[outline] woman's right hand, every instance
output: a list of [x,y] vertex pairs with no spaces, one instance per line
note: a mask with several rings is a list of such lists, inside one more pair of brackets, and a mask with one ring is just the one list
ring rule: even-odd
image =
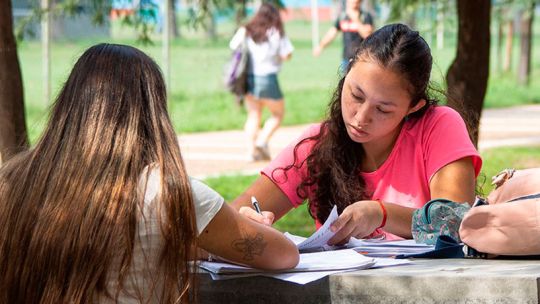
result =
[[254,209],[249,207],[244,206],[239,209],[239,213],[244,215],[252,220],[265,225],[268,226],[272,226],[273,222],[274,222],[275,217],[274,213],[267,211],[262,211],[262,214],[257,213]]

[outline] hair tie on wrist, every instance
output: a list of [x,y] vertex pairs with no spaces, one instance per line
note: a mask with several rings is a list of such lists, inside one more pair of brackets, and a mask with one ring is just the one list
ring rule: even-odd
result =
[[377,201],[379,204],[381,208],[383,215],[382,221],[379,227],[376,228],[378,229],[384,227],[386,223],[387,219],[387,211],[384,205],[381,200],[377,199],[374,201]]

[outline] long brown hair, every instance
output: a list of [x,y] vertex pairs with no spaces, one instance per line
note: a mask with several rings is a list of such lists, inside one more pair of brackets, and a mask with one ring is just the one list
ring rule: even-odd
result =
[[251,37],[254,42],[259,43],[264,42],[268,40],[267,31],[272,28],[276,28],[281,36],[284,36],[285,34],[282,21],[280,16],[279,11],[275,6],[269,3],[263,3],[260,7],[255,15],[251,20],[246,26],[247,34]]
[[366,184],[360,174],[364,150],[362,144],[355,142],[348,136],[342,114],[341,104],[342,92],[346,76],[360,57],[376,62],[382,66],[403,76],[409,84],[409,93],[411,97],[411,107],[423,99],[427,101],[425,106],[419,110],[409,115],[408,119],[415,119],[422,116],[430,106],[436,105],[437,101],[429,97],[429,85],[432,63],[432,58],[429,46],[419,34],[402,24],[393,24],[382,27],[363,41],[355,56],[348,65],[346,73],[341,78],[330,103],[327,117],[321,125],[319,133],[298,143],[294,150],[294,163],[284,168],[279,168],[285,171],[295,168],[300,168],[304,163],[298,164],[297,151],[301,145],[314,142],[313,149],[305,161],[307,166],[308,176],[297,188],[298,195],[303,198],[309,198],[309,209],[312,217],[324,222],[335,204],[340,214],[349,205],[360,200],[370,199],[371,193],[366,192]]
[[140,208],[145,193],[137,184],[146,165],[155,164],[161,175],[161,189],[158,206],[163,243],[158,271],[163,289],[153,291],[165,303],[188,302],[188,289],[193,279],[188,260],[192,258],[196,234],[192,194],[175,134],[166,110],[166,91],[161,73],[156,63],[141,51],[129,46],[100,44],[90,48],[79,58],[53,106],[49,122],[42,136],[33,149],[10,160],[0,170],[0,274],[0,303],[75,303],[90,302],[102,295],[118,297],[118,291],[107,290],[107,280],[116,279],[121,287],[132,262]]

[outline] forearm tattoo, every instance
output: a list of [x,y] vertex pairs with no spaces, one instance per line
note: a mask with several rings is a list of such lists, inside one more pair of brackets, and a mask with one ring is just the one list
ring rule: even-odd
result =
[[262,233],[257,233],[254,237],[247,236],[240,239],[234,240],[232,243],[232,247],[237,250],[242,252],[244,261],[252,261],[256,255],[262,255],[267,244],[264,240]]

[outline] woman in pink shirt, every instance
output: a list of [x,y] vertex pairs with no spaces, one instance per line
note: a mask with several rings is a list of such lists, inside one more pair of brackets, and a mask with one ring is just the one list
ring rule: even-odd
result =
[[[412,212],[434,198],[445,198],[458,202],[474,202],[476,178],[481,168],[481,159],[469,137],[465,123],[458,113],[449,107],[439,106],[428,95],[432,58],[429,47],[419,33],[402,24],[391,24],[375,32],[362,43],[335,91],[326,120],[310,127],[263,170],[261,175],[233,204],[240,212],[257,221],[270,225],[289,211],[307,200],[311,216],[315,219],[318,228],[326,219],[335,204],[340,215],[330,228],[337,233],[328,244],[342,243],[353,237],[411,238],[411,224]],[[257,196],[264,213],[258,214],[250,207],[250,196]]]

